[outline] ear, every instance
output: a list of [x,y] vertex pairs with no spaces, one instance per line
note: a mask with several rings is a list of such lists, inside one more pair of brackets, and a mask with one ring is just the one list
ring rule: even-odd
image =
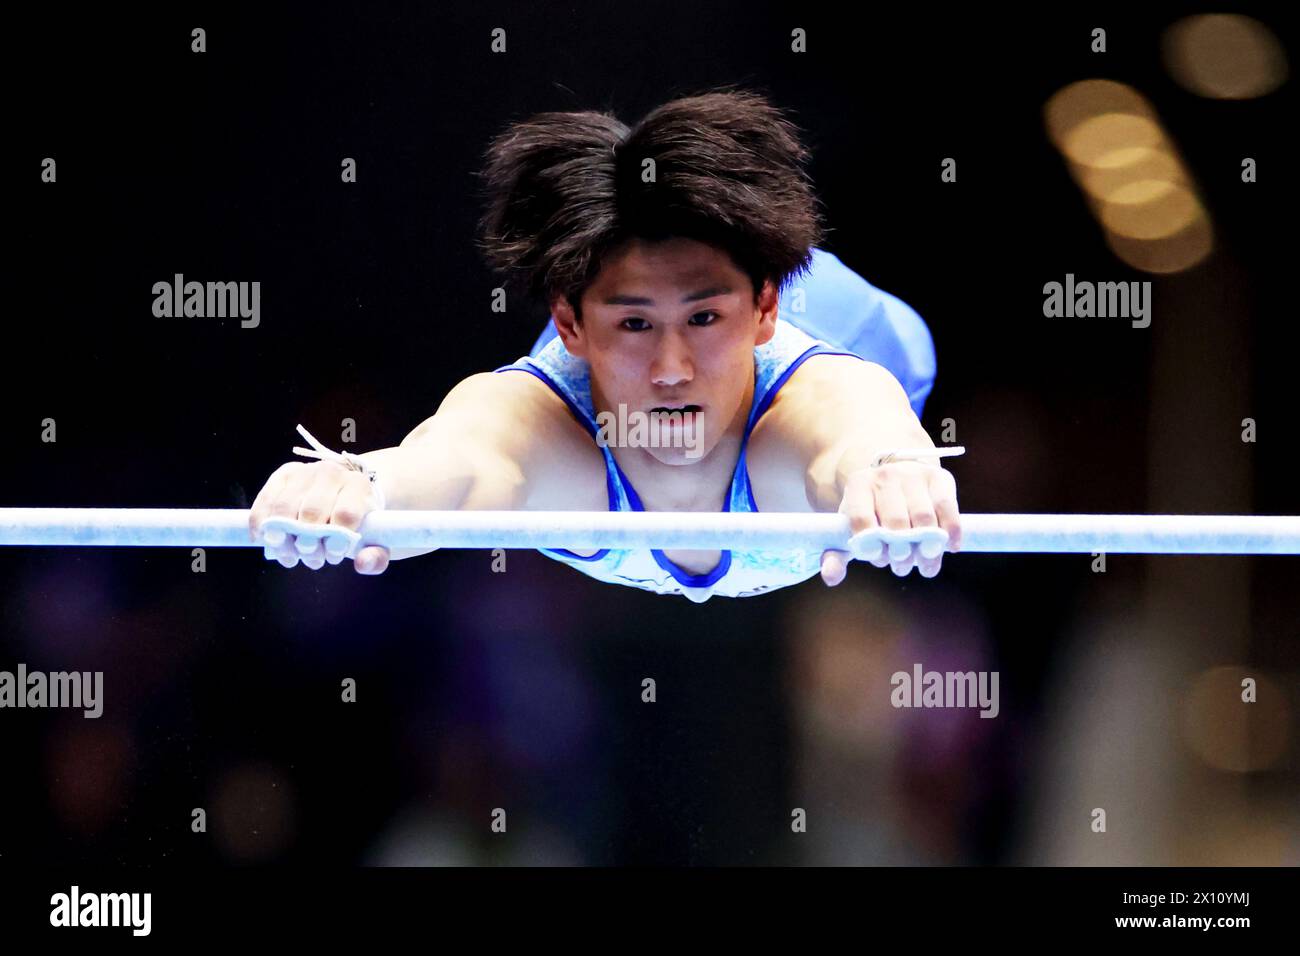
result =
[[586,345],[583,327],[567,297],[562,295],[552,301],[552,314],[558,334],[568,352],[575,357],[585,358]]
[[775,333],[779,302],[779,294],[775,284],[766,279],[757,297],[756,308],[759,313],[759,319],[755,346],[763,345],[772,339]]

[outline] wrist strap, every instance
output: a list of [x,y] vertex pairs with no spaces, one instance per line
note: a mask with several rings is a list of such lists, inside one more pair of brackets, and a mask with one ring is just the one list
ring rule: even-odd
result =
[[295,446],[292,452],[304,457],[333,461],[366,476],[378,501],[377,509],[385,508],[385,497],[378,480],[378,472],[358,456],[346,451],[336,452],[327,448],[306,430],[304,426],[297,424],[297,430],[312,447],[306,448]]
[[965,454],[965,446],[950,446],[941,448],[915,449],[898,449],[880,453],[871,463],[871,467],[877,467],[894,461],[911,460],[919,460],[934,457],[947,457]]

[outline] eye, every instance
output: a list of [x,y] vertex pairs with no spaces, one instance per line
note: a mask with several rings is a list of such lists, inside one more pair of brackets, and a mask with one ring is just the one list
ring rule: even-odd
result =
[[[632,331],[643,331],[649,328],[648,322],[644,319],[640,317],[627,317],[620,322],[620,327]],[[630,325],[628,323],[641,323],[641,326]]]
[[696,323],[698,325],[709,325],[721,318],[720,313],[713,311],[706,311],[704,312],[697,313],[692,317],[692,321],[701,317],[712,317],[708,321]]

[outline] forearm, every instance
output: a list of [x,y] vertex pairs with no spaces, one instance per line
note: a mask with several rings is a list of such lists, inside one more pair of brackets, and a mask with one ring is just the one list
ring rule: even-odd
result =
[[[866,472],[879,454],[896,449],[934,448],[897,379],[884,366],[845,356],[823,356],[801,365],[758,426],[763,429],[762,447],[751,452],[751,462],[757,452],[769,474],[781,475],[779,483],[793,495],[801,491],[808,507],[818,512],[838,511],[852,475]],[[937,464],[939,456],[924,459],[927,464]]]
[[[508,479],[508,469],[489,465],[486,459],[450,449],[436,447],[429,441],[419,441],[365,453],[357,456],[377,472],[386,510],[515,510],[522,500],[522,486]],[[390,549],[390,560],[401,560],[430,553],[434,548],[395,549]]]
[[[895,421],[877,423],[873,428],[854,428],[852,432],[838,438],[828,437],[823,448],[812,456],[806,475],[806,488],[810,504],[816,511],[836,511],[843,499],[850,477],[869,468],[879,454],[896,449],[923,449],[936,447],[913,414],[910,421],[900,415]],[[940,460],[937,456],[919,459],[925,464],[938,465]]]
[[481,449],[457,447],[453,444],[422,440],[369,452],[358,456],[368,465],[376,469],[386,508],[394,510],[513,510],[521,505],[523,488],[522,476],[497,456],[484,453]]

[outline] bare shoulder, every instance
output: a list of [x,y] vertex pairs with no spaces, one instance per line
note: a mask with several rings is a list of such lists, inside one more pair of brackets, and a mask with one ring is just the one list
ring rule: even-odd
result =
[[513,371],[476,373],[461,381],[447,394],[432,421],[444,420],[463,440],[486,446],[515,463],[526,478],[528,495],[526,510],[605,510],[607,506],[604,459],[593,439],[573,416],[565,402],[535,375]]
[[835,354],[820,354],[809,357],[793,372],[777,394],[772,404],[772,409],[781,404],[791,406],[807,401],[820,401],[848,398],[863,393],[902,391],[902,387],[895,376],[883,365],[851,355]]
[[846,355],[816,355],[803,362],[782,386],[750,435],[748,459],[751,482],[760,510],[809,511],[806,482],[810,443],[829,430],[843,429],[853,419],[862,419],[907,402],[901,385],[889,370],[879,364]]
[[497,425],[513,430],[526,425],[541,425],[554,414],[550,397],[563,408],[563,402],[542,382],[529,373],[513,372],[483,372],[470,375],[455,385],[447,394],[439,406],[437,415],[451,415],[458,421],[472,422],[475,427],[489,427]]
[[906,394],[896,377],[884,366],[855,356],[825,354],[811,356],[799,366],[782,386],[756,427],[751,441],[759,438],[760,429],[774,434],[790,429],[802,434],[811,422],[825,419],[829,415],[869,415],[875,410],[894,410],[900,401],[907,405]]

